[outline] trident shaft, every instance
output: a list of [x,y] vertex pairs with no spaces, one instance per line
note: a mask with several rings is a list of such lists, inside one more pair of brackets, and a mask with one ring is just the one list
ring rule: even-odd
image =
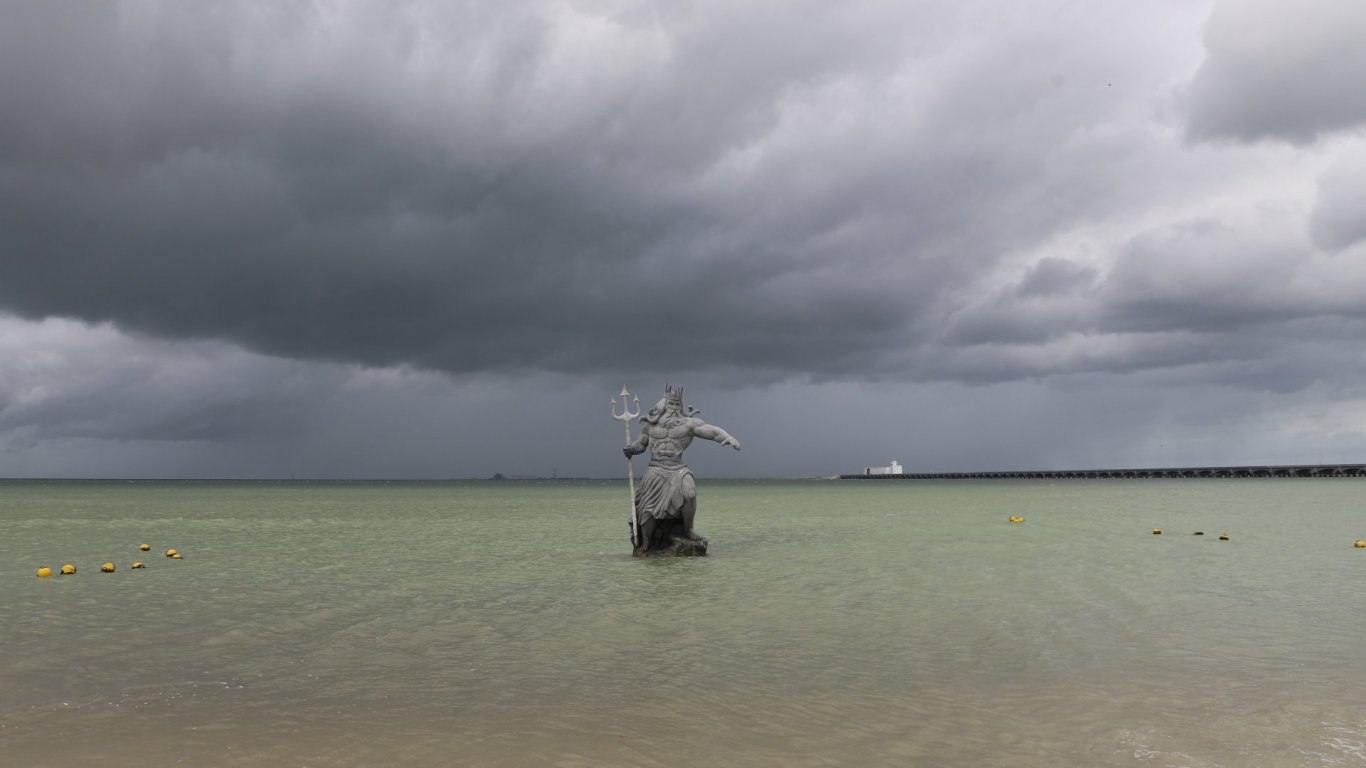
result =
[[[612,412],[613,418],[624,423],[627,447],[631,445],[631,421],[640,416],[640,406],[638,397],[632,397],[624,385],[619,396],[622,400],[622,413],[618,414],[616,398],[612,399]],[[631,457],[626,458],[628,469],[628,484],[630,496],[631,510],[630,516],[631,538],[633,547],[639,546],[638,537],[638,527],[635,503],[633,465]],[[628,397],[634,401],[635,413],[631,412]]]

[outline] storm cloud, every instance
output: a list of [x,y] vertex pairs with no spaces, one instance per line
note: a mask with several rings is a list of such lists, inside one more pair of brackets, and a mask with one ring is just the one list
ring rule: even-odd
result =
[[[0,364],[0,427],[10,451],[67,440],[304,446],[313,435],[388,401],[400,423],[444,398],[488,404],[500,388],[563,405],[610,381],[688,381],[756,403],[771,395],[803,411],[856,389],[868,398],[933,397],[965,405],[988,395],[1005,403],[1141,401],[1238,396],[1248,420],[1288,411],[1279,397],[1298,395],[1332,413],[1356,413],[1366,318],[1366,93],[1359,86],[1366,15],[1354,2],[1121,3],[633,2],[215,4],[210,8],[167,2],[48,3],[4,2],[0,49],[0,298],[11,355]],[[1057,462],[1088,462],[1096,441],[1059,435]],[[1152,418],[1137,416],[1106,428],[1145,442]],[[197,396],[162,398],[150,378]],[[823,458],[789,456],[792,467],[835,463]],[[750,472],[784,473],[777,459]]]

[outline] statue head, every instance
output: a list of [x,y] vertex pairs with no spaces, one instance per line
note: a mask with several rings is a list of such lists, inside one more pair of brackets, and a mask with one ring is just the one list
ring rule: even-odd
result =
[[[683,413],[682,397],[683,393],[682,386],[676,389],[666,384],[664,395],[648,413],[640,418],[645,422],[656,424],[668,412]],[[688,409],[688,416],[701,412],[692,409]]]

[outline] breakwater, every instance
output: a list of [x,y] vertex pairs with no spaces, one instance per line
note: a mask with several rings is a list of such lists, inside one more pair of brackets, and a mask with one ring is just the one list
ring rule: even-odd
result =
[[993,471],[884,474],[840,474],[839,479],[867,480],[1061,479],[1204,479],[1227,478],[1355,478],[1366,477],[1366,464],[1316,464],[1312,465],[1271,465],[1249,466],[1058,470]]

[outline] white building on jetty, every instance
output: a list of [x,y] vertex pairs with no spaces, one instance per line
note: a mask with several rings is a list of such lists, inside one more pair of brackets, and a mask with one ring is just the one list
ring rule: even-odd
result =
[[868,475],[899,475],[903,474],[903,469],[897,460],[893,459],[888,467],[866,467],[863,474]]

